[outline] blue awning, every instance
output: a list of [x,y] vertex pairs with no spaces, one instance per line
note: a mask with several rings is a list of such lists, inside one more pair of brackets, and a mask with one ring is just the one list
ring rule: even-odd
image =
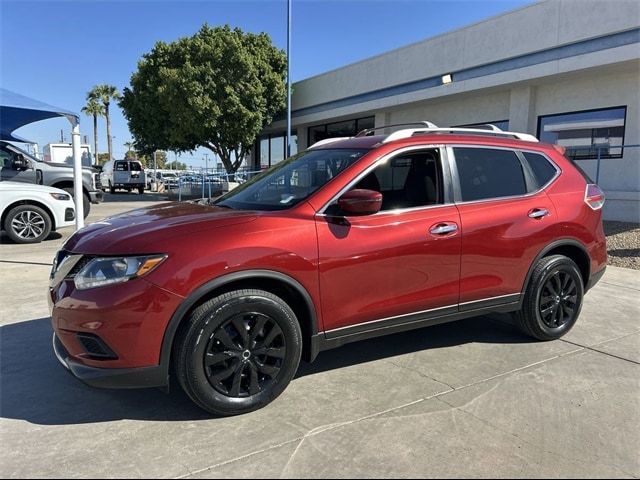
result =
[[16,141],[23,142],[26,140],[12,134],[16,129],[34,122],[56,117],[63,117],[79,119],[79,115],[68,110],[53,106],[2,88],[0,88],[0,140]]

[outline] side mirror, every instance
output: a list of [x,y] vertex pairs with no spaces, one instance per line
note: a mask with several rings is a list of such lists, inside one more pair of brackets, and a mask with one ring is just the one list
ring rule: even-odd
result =
[[23,171],[29,169],[30,165],[29,163],[22,154],[18,154],[16,158],[13,160],[12,167],[15,170],[19,171]]
[[370,215],[379,212],[382,204],[383,195],[379,192],[371,190],[361,189],[355,189],[345,193],[338,201],[338,208],[343,212],[350,215]]

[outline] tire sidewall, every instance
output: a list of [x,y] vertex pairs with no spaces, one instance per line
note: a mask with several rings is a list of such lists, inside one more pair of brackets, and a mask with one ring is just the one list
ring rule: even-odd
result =
[[[15,207],[10,211],[5,219],[4,228],[7,234],[14,242],[22,244],[28,244],[39,243],[46,239],[50,235],[52,228],[52,221],[50,216],[43,208],[33,205],[21,205],[16,207]],[[24,239],[18,236],[16,232],[13,230],[12,225],[13,220],[16,216],[25,211],[32,211],[38,214],[44,219],[45,225],[42,235],[34,239]]]
[[[549,262],[540,273],[536,280],[532,294],[533,295],[531,304],[533,309],[532,313],[535,317],[537,326],[545,336],[556,338],[560,338],[570,330],[575,324],[580,314],[582,306],[584,294],[584,286],[582,276],[576,264],[570,259],[564,257],[555,259]],[[565,272],[570,274],[576,284],[577,288],[576,312],[571,320],[559,327],[555,328],[548,327],[544,322],[540,314],[540,298],[542,290],[549,279],[558,272]]]
[[[297,321],[288,307],[270,298],[258,295],[238,296],[214,306],[206,311],[196,322],[186,341],[187,382],[200,403],[214,406],[216,410],[231,414],[238,412],[243,413],[257,409],[271,402],[283,392],[297,371],[302,351],[302,337]],[[243,312],[257,312],[265,314],[277,322],[284,335],[287,354],[283,367],[268,389],[252,396],[241,398],[229,397],[217,391],[209,382],[205,373],[204,361],[205,353],[210,337],[217,328],[235,315]]]

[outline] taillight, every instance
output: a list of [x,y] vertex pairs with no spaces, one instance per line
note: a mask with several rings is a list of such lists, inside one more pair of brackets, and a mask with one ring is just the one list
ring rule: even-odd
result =
[[598,210],[602,208],[605,202],[605,196],[603,192],[598,185],[594,184],[588,184],[586,188],[585,197],[585,202],[590,208],[594,210]]

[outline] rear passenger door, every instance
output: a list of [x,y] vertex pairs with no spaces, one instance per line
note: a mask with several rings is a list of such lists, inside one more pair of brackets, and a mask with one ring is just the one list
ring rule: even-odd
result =
[[[529,268],[534,258],[553,238],[552,227],[555,215],[554,207],[543,188],[554,179],[558,172],[557,167],[541,154],[531,153],[533,160],[530,165],[524,153],[513,149],[464,145],[449,147],[454,179],[454,196],[460,215],[462,236],[460,302],[460,310],[469,310],[517,302]],[[531,166],[535,163],[538,173]]]

